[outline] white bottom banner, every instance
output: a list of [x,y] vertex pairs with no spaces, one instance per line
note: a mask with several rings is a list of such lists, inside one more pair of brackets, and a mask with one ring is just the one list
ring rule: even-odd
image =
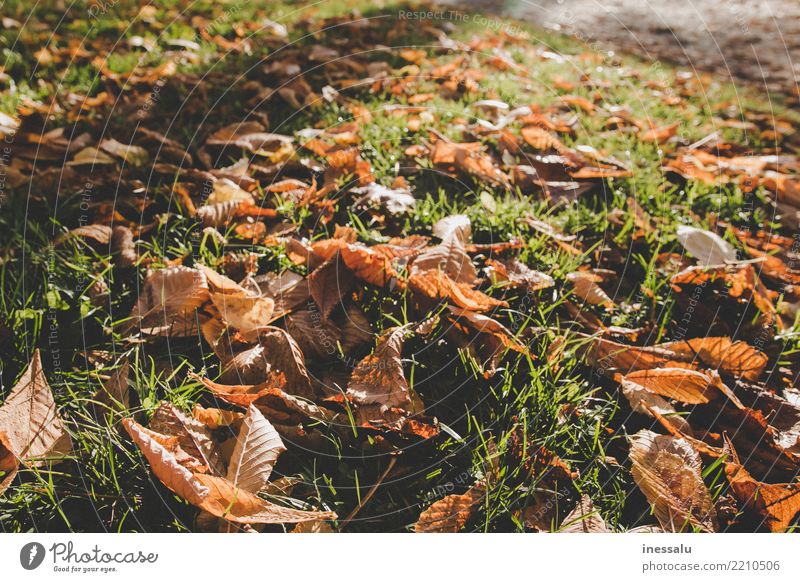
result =
[[352,581],[403,580],[420,577],[425,580],[493,580],[517,577],[534,580],[545,577],[596,580],[698,579],[741,580],[798,580],[800,538],[790,535],[748,534],[694,535],[662,534],[501,534],[423,535],[401,534],[290,535],[146,534],[4,534],[0,536],[0,570],[3,580],[54,580],[96,578],[119,581],[170,580],[191,577],[192,582],[257,576],[267,580],[285,580],[299,577],[322,576],[327,579]]

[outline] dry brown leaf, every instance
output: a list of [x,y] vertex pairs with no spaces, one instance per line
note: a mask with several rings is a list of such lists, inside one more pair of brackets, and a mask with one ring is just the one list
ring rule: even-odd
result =
[[617,370],[625,373],[662,367],[684,367],[698,370],[713,369],[727,375],[752,381],[759,377],[767,364],[767,356],[742,341],[735,341],[725,337],[707,337],[675,341],[648,347],[630,346],[596,336],[592,341],[586,352],[589,361],[592,365],[605,369]]
[[453,236],[459,239],[465,245],[469,243],[472,237],[471,222],[468,216],[460,214],[456,215],[450,215],[437,221],[432,227],[432,234],[443,241]]
[[112,230],[110,226],[99,224],[93,224],[78,227],[59,237],[54,241],[54,245],[58,246],[70,238],[86,238],[91,239],[102,245],[108,245],[112,237]]
[[265,381],[270,374],[281,373],[285,376],[286,390],[289,394],[310,398],[315,396],[305,363],[305,358],[298,344],[284,329],[268,326],[259,330],[258,337],[259,344],[238,354],[225,364],[221,378],[224,382],[238,382],[244,384],[257,384]]
[[621,379],[622,393],[628,401],[633,411],[642,414],[653,417],[663,423],[667,423],[670,430],[678,436],[693,437],[693,431],[687,420],[682,416],[678,414],[674,407],[661,396],[648,390],[640,384]]
[[676,122],[667,126],[658,127],[654,127],[638,134],[639,141],[652,142],[659,144],[663,144],[671,138],[675,136],[680,126],[680,122]]
[[205,408],[197,404],[193,408],[192,414],[193,418],[204,424],[209,429],[214,430],[225,427],[237,426],[243,421],[244,415],[239,412],[232,411],[215,408]]
[[352,288],[354,283],[352,271],[345,267],[343,262],[337,254],[315,269],[307,278],[309,293],[318,307],[322,321],[326,321],[335,307],[340,305]]
[[756,481],[738,462],[726,462],[725,467],[725,472],[735,498],[744,506],[747,511],[754,512],[772,532],[782,532],[786,531],[800,512],[800,483],[785,483],[775,484]]
[[278,506],[267,502],[221,477],[200,473],[194,473],[178,462],[175,452],[181,448],[171,450],[169,445],[155,433],[149,431],[130,419],[124,419],[122,424],[145,456],[154,473],[165,486],[193,505],[215,516],[232,522],[248,524],[263,523],[295,523],[325,519],[335,519],[336,515],[331,512],[304,511]]
[[478,358],[487,378],[492,376],[496,371],[497,367],[505,352],[509,350],[531,356],[527,348],[518,341],[508,329],[496,320],[484,315],[450,306],[449,310],[452,315],[450,319],[452,326],[447,330],[448,338],[454,340],[459,347],[466,348]]
[[460,237],[455,232],[447,235],[441,244],[427,249],[413,259],[411,266],[411,274],[420,273],[430,270],[439,270],[457,283],[471,286],[475,284],[477,279],[477,272]]
[[761,375],[768,361],[767,355],[743,341],[734,341],[730,338],[722,337],[703,337],[660,344],[660,348],[674,353],[680,357],[682,361],[690,361],[735,377],[740,377],[746,380],[755,381]]
[[352,206],[356,208],[365,207],[374,208],[372,207],[385,208],[388,213],[394,215],[402,214],[413,210],[416,205],[416,201],[411,192],[407,187],[399,188],[388,188],[375,182],[364,187],[353,189],[352,193],[362,195],[358,199],[353,202]]
[[321,533],[333,533],[333,530],[327,521],[309,521],[300,523],[293,529],[291,533],[300,533],[304,534]]
[[434,503],[420,514],[419,518],[414,527],[415,533],[455,533],[460,531],[466,524],[474,512],[475,508],[485,498],[485,489],[480,486],[474,486],[465,493],[460,495],[456,494],[449,495]]
[[417,297],[428,303],[437,303],[443,301],[451,303],[463,309],[474,311],[486,311],[498,307],[508,307],[508,302],[494,299],[479,291],[475,290],[464,284],[455,282],[443,272],[436,270],[430,270],[420,273],[414,273],[409,279],[409,286]]
[[630,456],[632,463],[632,473],[635,481],[653,507],[654,513],[662,528],[671,532],[680,532],[691,526],[706,531],[716,531],[718,526],[713,500],[702,479],[700,457],[687,440],[668,435],[659,435],[647,430],[643,430],[632,437]]
[[[306,400],[286,393],[282,388],[286,383],[280,374],[281,381],[276,380],[259,384],[244,384],[234,385],[217,383],[202,377],[195,377],[216,395],[227,402],[246,409],[252,404],[258,408],[266,418],[271,421],[281,433],[281,426],[297,425],[310,420],[327,423],[332,422],[336,415],[331,411],[316,405]],[[230,419],[231,423],[236,423],[240,420],[236,417]],[[211,422],[217,417],[212,417]]]
[[257,408],[251,405],[243,422],[237,437],[235,446],[228,466],[227,479],[236,486],[252,493],[258,493],[266,487],[273,468],[280,454],[286,450],[278,433]]
[[149,423],[150,430],[170,436],[176,437],[179,445],[184,452],[193,457],[210,471],[220,475],[225,473],[225,462],[210,434],[204,425],[193,417],[185,414],[169,402],[162,402]]
[[116,264],[122,268],[128,268],[134,266],[139,259],[135,246],[133,232],[126,226],[122,225],[118,225],[113,228],[111,240],[111,247],[113,252],[117,255]]
[[494,284],[505,282],[515,287],[519,287],[528,292],[536,292],[548,288],[553,287],[555,283],[553,279],[548,275],[530,268],[528,266],[516,259],[505,261],[490,259],[487,261],[489,276]]
[[328,239],[312,243],[312,251],[324,260],[329,260],[339,253],[344,263],[353,273],[356,277],[367,283],[381,287],[385,287],[397,282],[397,273],[386,256],[364,245],[356,243],[348,243],[341,239]]
[[603,306],[607,310],[613,309],[615,305],[613,301],[598,284],[602,279],[597,275],[593,273],[584,271],[579,271],[567,274],[567,280],[573,285],[575,296],[591,305]]
[[356,404],[360,406],[376,405],[388,408],[399,408],[413,414],[422,413],[424,409],[421,400],[409,385],[405,378],[402,363],[402,348],[406,338],[413,331],[414,323],[386,330],[380,337],[373,353],[361,360],[352,373],[346,392],[348,397]]
[[129,330],[138,326],[142,333],[153,335],[166,335],[183,336],[196,334],[196,323],[195,310],[210,299],[209,287],[205,276],[201,271],[181,266],[175,266],[148,272],[142,290],[125,328]]
[[3,480],[3,485],[7,486],[16,471],[17,463],[21,462],[29,466],[38,467],[71,453],[72,443],[63,420],[58,413],[52,392],[43,371],[40,353],[36,350],[29,365],[0,408],[0,470],[9,473]]
[[719,391],[714,380],[710,375],[687,369],[677,368],[660,368],[649,370],[642,370],[629,373],[622,378],[622,382],[634,383],[653,393],[688,404],[705,404],[719,395]]
[[190,503],[201,508],[209,492],[194,476],[191,471],[179,463],[174,453],[164,444],[164,439],[160,439],[149,431],[131,419],[123,419],[122,424],[134,442],[140,449],[150,465],[154,473],[166,487]]
[[559,530],[562,533],[611,533],[603,518],[595,508],[591,500],[587,495],[583,495],[579,500],[577,505],[573,511],[564,519]]

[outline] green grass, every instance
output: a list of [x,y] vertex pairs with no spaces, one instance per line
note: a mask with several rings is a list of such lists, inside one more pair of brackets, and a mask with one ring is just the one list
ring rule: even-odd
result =
[[[109,330],[129,313],[144,273],[115,271],[107,254],[77,240],[54,248],[52,239],[78,224],[85,212],[76,192],[30,191],[22,188],[0,214],[0,323],[8,330],[0,344],[2,392],[10,390],[36,346],[44,350],[49,381],[75,442],[73,459],[48,469],[26,469],[0,500],[0,527],[6,531],[193,531],[195,511],[160,486],[117,422],[129,413],[145,420],[163,398],[187,410],[193,403],[214,404],[214,399],[189,378],[188,371],[217,373],[217,359],[198,337],[134,343]],[[401,476],[381,486],[346,531],[404,531],[442,491],[462,492],[485,472],[493,456],[506,460],[511,436],[523,432],[532,447],[544,446],[564,459],[579,476],[560,499],[566,506],[583,494],[589,495],[611,527],[622,530],[653,521],[624,464],[624,438],[642,423],[626,417],[611,382],[587,370],[574,354],[578,339],[568,334],[566,355],[557,367],[546,361],[547,350],[557,336],[561,304],[547,293],[510,298],[510,308],[498,314],[529,342],[535,358],[508,356],[494,378],[484,379],[470,358],[448,346],[409,339],[407,378],[447,429],[440,438],[408,448],[400,458]],[[765,226],[767,218],[740,212],[747,198],[736,187],[671,186],[660,171],[663,151],[616,132],[604,131],[601,118],[581,115],[573,138],[564,138],[568,146],[584,143],[621,160],[636,170],[634,178],[609,181],[599,193],[567,206],[549,208],[545,202],[469,180],[457,181],[425,171],[411,180],[419,201],[414,213],[388,226],[364,218],[355,223],[361,239],[374,242],[396,232],[428,234],[435,220],[456,212],[470,215],[476,243],[524,239],[521,260],[552,275],[560,284],[602,244],[630,251],[630,268],[644,289],[623,290],[617,301],[642,306],[620,311],[607,323],[635,328],[650,320],[659,339],[669,339],[674,300],[664,279],[654,273],[653,258],[661,252],[680,251],[673,234],[677,223],[702,225],[709,212],[739,224]],[[174,39],[196,40],[191,15],[220,19],[215,31],[228,35],[234,25],[268,18],[290,26],[290,39],[302,47],[336,42],[337,28],[309,37],[300,21],[311,14],[317,22],[358,9],[364,17],[392,16],[407,5],[387,2],[327,2],[313,8],[291,3],[196,2],[183,14],[183,2],[159,2],[150,25],[137,16],[139,2],[120,1],[96,20],[87,17],[86,4],[72,5],[64,19],[45,2],[5,1],[3,13],[28,25],[0,33],[0,52],[16,89],[0,92],[0,110],[11,113],[31,100],[41,102],[73,92],[94,96],[107,88],[89,59],[35,68],[40,31],[57,30],[59,47],[71,39],[113,48],[106,65],[117,74],[164,63]],[[438,97],[427,104],[437,112],[439,131],[458,139],[457,118],[475,121],[469,103],[491,97],[514,105],[547,105],[566,93],[589,97],[598,91],[605,105],[626,107],[636,119],[652,118],[657,126],[680,122],[680,134],[688,144],[717,129],[719,109],[794,114],[752,92],[713,81],[684,98],[681,108],[663,104],[652,82],[677,92],[676,72],[667,65],[654,66],[629,56],[598,54],[575,40],[520,24],[531,36],[510,52],[518,67],[502,72],[489,68],[489,54],[467,54],[476,69],[488,71],[477,92],[457,101]],[[241,120],[252,96],[245,83],[281,51],[256,41],[250,55],[224,55],[213,43],[199,39],[198,59],[179,66],[187,74],[206,75],[204,96],[193,90],[191,77],[172,80],[159,92],[157,130],[170,119],[170,138],[195,146],[208,127]],[[388,462],[375,443],[347,440],[330,427],[319,427],[322,438],[316,456],[293,448],[282,457],[278,472],[301,476],[304,483],[295,493],[313,505],[324,505],[344,516],[357,506]],[[289,264],[282,250],[235,240],[222,249],[176,206],[169,181],[153,182],[145,170],[140,176],[155,204],[144,219],[159,224],[138,250],[157,264],[179,258],[214,265],[225,253],[247,251],[259,255],[259,272],[275,271]],[[481,531],[523,530],[519,515],[532,500],[540,484],[520,467],[502,461],[485,503],[467,527]],[[405,149],[423,139],[425,132],[408,132],[404,119],[378,115],[361,132],[361,151],[382,183],[390,183]],[[83,352],[99,349],[130,358],[136,405],[131,412],[109,412],[93,400],[101,380]],[[272,132],[291,134],[308,126],[329,127],[352,118],[345,108],[328,104],[296,112],[283,101],[259,108],[269,115]],[[409,319],[410,297],[370,292],[363,305],[378,331]],[[587,254],[575,257],[554,248],[521,220],[528,215],[542,217],[581,239]],[[659,233],[633,249],[630,238],[635,226],[626,198],[633,197],[659,224]],[[347,93],[372,112],[398,99],[359,88]],[[458,22],[451,38],[466,41],[488,33],[480,24]],[[406,36],[391,39],[394,46],[430,45],[432,39],[411,27]],[[765,144],[743,131],[723,128],[725,138],[757,150]],[[93,303],[88,289],[101,276],[112,290],[108,299]],[[106,132],[130,131],[130,118],[111,111]],[[139,35],[155,44],[149,53],[131,51],[127,42]],[[786,334],[784,357],[790,358],[799,348],[796,329]],[[287,207],[286,219],[309,228],[309,216]],[[570,56],[564,61],[538,59],[541,49]],[[623,227],[609,221],[610,209],[621,209]],[[331,225],[356,222],[341,210]],[[388,32],[395,25],[389,17],[374,20]],[[704,475],[710,485],[720,480],[713,466]],[[557,89],[556,79],[575,84],[572,90]],[[580,85],[581,76],[589,75],[595,86]],[[57,113],[51,123],[70,125]],[[106,120],[100,109],[91,116]]]

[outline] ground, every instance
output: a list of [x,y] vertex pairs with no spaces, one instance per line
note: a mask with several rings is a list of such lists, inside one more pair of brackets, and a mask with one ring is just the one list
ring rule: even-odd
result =
[[[147,437],[170,404],[196,421],[229,466],[247,414],[263,414],[286,445],[259,497],[249,501],[317,512],[336,531],[472,530],[520,531],[568,529],[577,510],[580,523],[596,511],[610,531],[665,525],[664,508],[643,479],[653,429],[698,497],[672,500],[672,529],[751,531],[791,529],[795,513],[757,505],[745,491],[758,478],[758,491],[791,490],[797,474],[796,434],[798,349],[796,268],[798,115],[792,91],[770,93],[699,70],[673,66],[657,44],[611,52],[580,33],[597,27],[583,8],[566,35],[481,11],[457,13],[425,4],[350,1],[321,3],[162,2],[149,5],[121,0],[66,7],[60,2],[6,2],[0,40],[3,56],[0,128],[5,141],[0,222],[0,348],[3,403],[40,348],[45,376],[73,446],[60,464],[27,458],[0,439],[0,483],[19,463],[19,472],[0,498],[0,522],[4,531],[191,531],[251,528],[231,519],[231,509],[200,503],[164,474],[146,448],[175,455],[185,470],[208,477],[214,468],[169,436]],[[679,395],[636,375],[642,360],[703,385],[702,394]],[[165,316],[171,301],[194,301],[185,331],[159,329],[148,316]],[[269,329],[252,330],[243,317],[233,324],[235,301],[270,309]],[[278,273],[307,287],[307,307],[292,305],[270,285]],[[689,62],[722,63],[678,20],[666,20],[690,41]],[[746,261],[704,269],[701,255],[709,244]],[[182,268],[195,287],[154,285],[155,273]],[[445,245],[445,275],[422,264]],[[270,370],[260,369],[242,355],[263,348]],[[677,240],[680,226],[695,228],[701,246]],[[622,391],[628,389],[657,390],[645,404]],[[743,50],[726,24],[722,41]],[[295,516],[267,529],[292,530]],[[546,12],[564,27],[562,12]],[[775,58],[776,79],[787,72]]]
[[510,1],[501,5],[504,12],[555,30],[562,31],[621,50],[632,52],[653,60],[665,60],[702,71],[711,71],[720,77],[771,89],[797,92],[797,84],[800,77],[800,5],[789,0],[727,0],[723,2],[695,2],[691,0],[656,0],[645,2],[633,0],[547,0],[540,2]]

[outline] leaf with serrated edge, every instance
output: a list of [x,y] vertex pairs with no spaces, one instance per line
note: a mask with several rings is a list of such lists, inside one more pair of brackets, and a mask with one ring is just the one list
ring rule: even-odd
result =
[[273,468],[280,454],[286,450],[278,433],[256,407],[251,404],[238,435],[236,442],[229,464],[227,478],[238,487],[256,494],[266,487]]

